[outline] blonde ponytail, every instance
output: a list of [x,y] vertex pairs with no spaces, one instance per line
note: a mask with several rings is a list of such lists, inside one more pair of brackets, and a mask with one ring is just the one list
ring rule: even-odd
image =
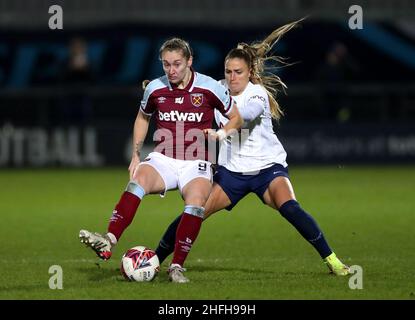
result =
[[271,112],[271,116],[278,121],[284,114],[277,100],[276,99],[278,92],[283,91],[284,93],[287,87],[280,77],[275,74],[271,71],[267,70],[266,63],[271,61],[275,64],[286,66],[290,65],[284,61],[285,59],[278,56],[268,55],[279,40],[289,31],[298,25],[304,18],[285,25],[275,30],[263,40],[260,42],[256,42],[251,44],[239,43],[236,48],[231,50],[225,59],[238,58],[244,59],[247,63],[251,73],[250,81],[255,84],[259,84],[263,86],[267,93],[269,98]]

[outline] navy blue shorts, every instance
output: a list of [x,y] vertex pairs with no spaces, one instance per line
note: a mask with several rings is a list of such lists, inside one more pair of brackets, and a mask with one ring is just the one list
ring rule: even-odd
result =
[[218,166],[216,172],[213,177],[213,181],[220,185],[231,201],[231,205],[225,208],[230,211],[241,199],[251,192],[255,193],[265,204],[263,196],[269,185],[275,178],[281,176],[289,178],[288,167],[284,167],[280,164],[274,164],[273,166],[259,171],[257,174],[249,175],[230,171],[222,166]]

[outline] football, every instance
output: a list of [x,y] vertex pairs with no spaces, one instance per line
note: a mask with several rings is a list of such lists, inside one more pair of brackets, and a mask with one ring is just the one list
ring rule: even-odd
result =
[[135,281],[140,282],[153,280],[155,276],[156,276],[160,269],[159,259],[154,251],[146,247],[142,246],[137,246],[128,250],[123,256],[121,260],[121,272],[126,279],[130,281]]

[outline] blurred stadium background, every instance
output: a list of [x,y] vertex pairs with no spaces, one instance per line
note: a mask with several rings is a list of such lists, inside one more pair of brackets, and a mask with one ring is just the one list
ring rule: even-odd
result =
[[[140,81],[161,76],[162,70],[157,55],[160,44],[169,36],[179,36],[189,40],[195,50],[195,69],[218,79],[223,78],[223,59],[227,51],[241,41],[260,40],[277,26],[307,16],[301,27],[289,33],[276,48],[276,53],[295,65],[279,69],[278,73],[288,86],[287,94],[279,97],[286,114],[278,129],[279,135],[289,154],[288,163],[399,163],[415,161],[415,4],[411,1],[331,1],[327,0],[237,1],[172,1],[92,0],[80,1],[0,0],[0,167],[46,167],[51,166],[90,167],[124,165],[129,163],[131,130],[142,93]],[[48,8],[54,4],[61,5],[63,10],[63,30],[50,30]],[[363,29],[351,30],[347,24],[352,14],[348,12],[353,3],[363,8]]]

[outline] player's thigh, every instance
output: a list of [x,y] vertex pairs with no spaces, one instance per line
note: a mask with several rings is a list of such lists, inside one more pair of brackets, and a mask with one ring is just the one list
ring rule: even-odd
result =
[[275,209],[281,208],[281,205],[290,200],[295,200],[295,194],[291,183],[288,178],[283,176],[279,176],[272,180],[264,194],[263,198],[266,204],[270,206]]
[[201,160],[194,160],[192,161],[183,161],[181,164],[178,175],[178,186],[181,193],[186,204],[189,205],[204,206],[209,196],[211,190],[212,184],[212,174],[211,163],[207,161]]
[[206,219],[214,213],[223,209],[231,205],[231,201],[220,185],[214,182],[211,192],[207,201],[205,205],[205,208],[204,219]]
[[144,189],[147,194],[155,193],[159,193],[163,192],[166,188],[165,183],[158,170],[154,167],[150,165],[146,164],[140,164],[133,177],[133,181],[137,183]]

